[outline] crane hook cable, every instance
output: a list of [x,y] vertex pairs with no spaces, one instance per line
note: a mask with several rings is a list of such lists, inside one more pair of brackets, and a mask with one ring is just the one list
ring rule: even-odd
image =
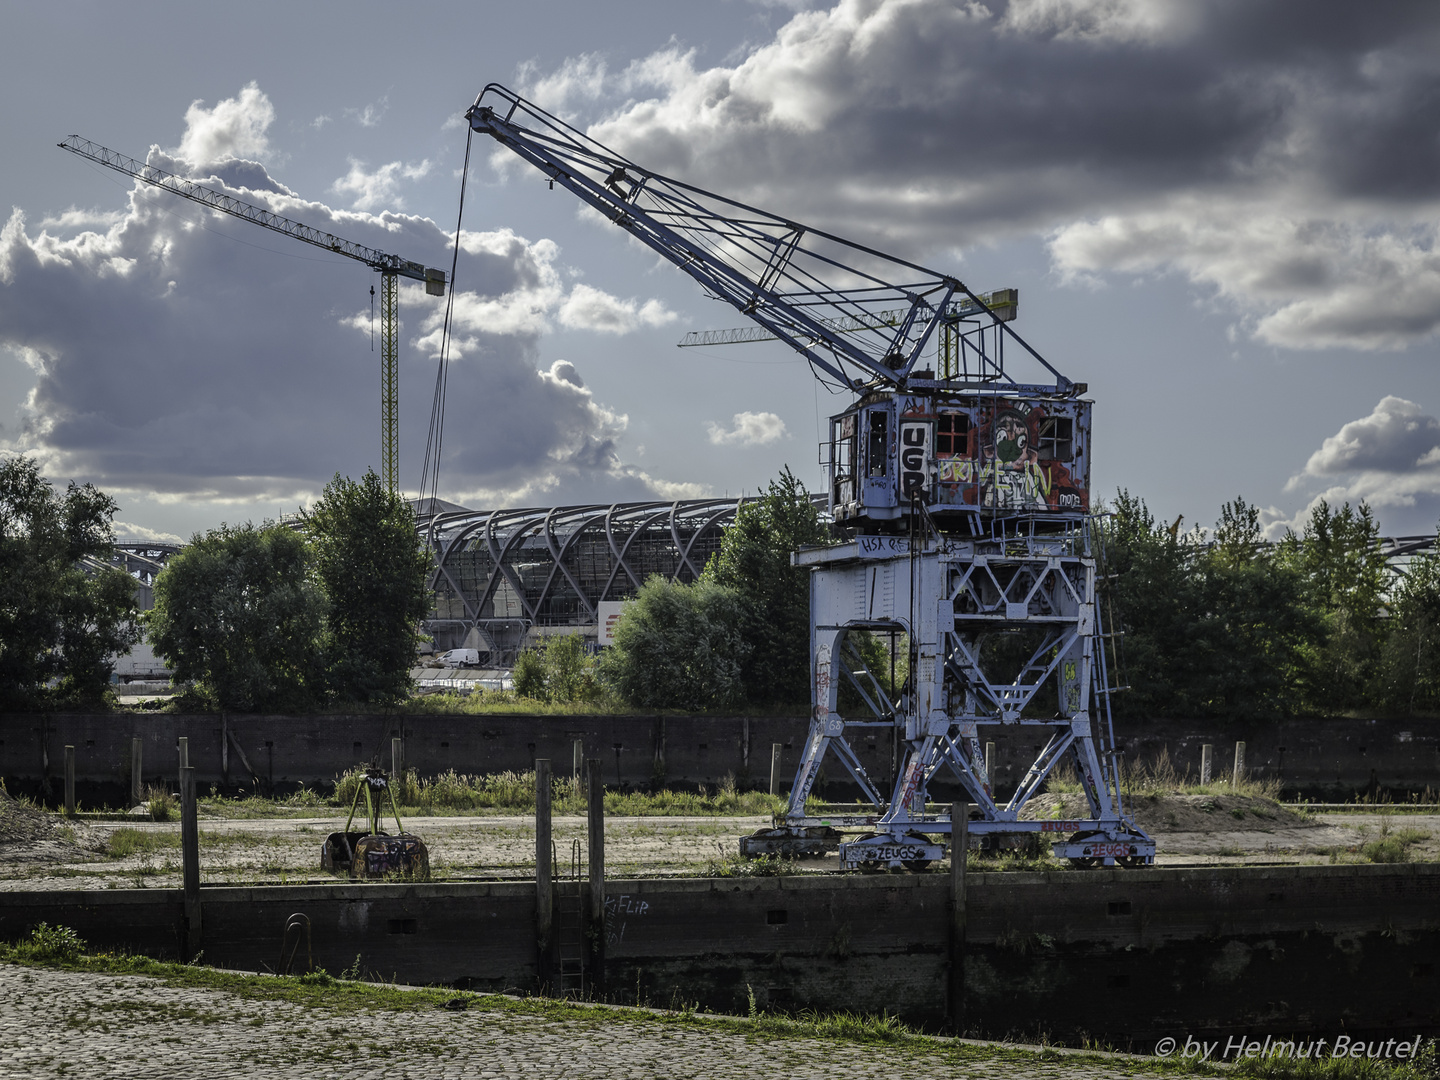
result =
[[448,380],[448,356],[450,344],[456,277],[469,163],[474,132],[469,130],[462,173],[457,223],[452,251],[452,264],[440,353],[424,462],[418,498],[424,500],[428,481],[431,502],[430,507],[433,517],[437,497],[444,424],[446,391]]

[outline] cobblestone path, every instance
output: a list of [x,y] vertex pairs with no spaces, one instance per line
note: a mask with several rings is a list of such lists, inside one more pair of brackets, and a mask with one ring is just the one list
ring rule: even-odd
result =
[[958,1060],[947,1052],[830,1042],[664,1023],[645,1014],[565,1020],[478,1009],[340,1012],[280,1002],[250,1000],[223,990],[168,987],[147,977],[54,971],[0,964],[0,1077],[243,1078],[250,1080],[375,1076],[402,1078],[520,1077],[633,1078],[891,1078],[902,1074],[909,1080],[1045,1076],[1070,1080],[1137,1075],[1122,1058],[1099,1062],[1089,1059]]

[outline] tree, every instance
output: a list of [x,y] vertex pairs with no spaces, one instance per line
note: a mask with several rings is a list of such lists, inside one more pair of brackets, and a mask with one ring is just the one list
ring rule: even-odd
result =
[[1390,604],[1390,626],[1382,650],[1379,675],[1374,696],[1378,704],[1404,713],[1440,711],[1440,552],[1433,550],[1417,555],[1405,569],[1394,588]]
[[1213,544],[1201,551],[1196,561],[1201,603],[1194,637],[1209,644],[1210,661],[1196,672],[1194,695],[1199,713],[1238,718],[1276,719],[1296,710],[1296,684],[1304,659],[1305,646],[1322,630],[1319,623],[1304,602],[1304,583],[1299,573],[1262,540],[1258,509],[1238,498],[1224,506]]
[[1320,629],[1304,647],[1300,691],[1307,709],[1328,713],[1364,705],[1375,689],[1371,681],[1384,645],[1385,625],[1383,614],[1387,572],[1377,525],[1367,504],[1354,509],[1347,503],[1337,512],[1323,499],[1313,508],[1302,537],[1288,534],[1280,546],[1280,557],[1302,577],[1306,604]]
[[672,583],[655,574],[644,583],[634,601],[626,606],[614,632],[614,642],[601,660],[601,678],[632,706],[694,710],[736,707],[745,698],[741,670],[750,647],[741,631],[743,604],[736,591],[704,578],[692,585]]
[[59,496],[31,458],[15,457],[0,462],[0,708],[28,708],[55,701],[93,702],[102,696],[113,669],[113,657],[126,652],[138,639],[133,579],[112,565],[114,499],[90,485],[69,484],[65,495]]
[[406,699],[411,691],[409,671],[414,665],[419,624],[429,611],[432,599],[425,586],[432,559],[417,538],[413,513],[402,497],[387,490],[372,469],[359,483],[335,475],[311,510],[304,514],[305,530],[313,549],[316,575],[328,601],[325,647],[331,695],[339,700],[391,703]]
[[518,656],[514,669],[514,686],[517,694],[540,701],[564,703],[593,701],[598,695],[600,688],[596,681],[594,658],[586,654],[583,640],[578,633],[548,636],[540,645],[525,650]]
[[790,565],[790,555],[800,547],[828,543],[831,537],[805,489],[787,466],[761,497],[743,503],[722,539],[721,548],[704,570],[704,580],[734,590],[741,607],[743,638],[751,647],[742,669],[745,695],[752,704],[805,706],[809,699],[810,571]]
[[1191,706],[1183,698],[1192,613],[1198,606],[1188,541],[1155,521],[1144,501],[1122,489],[1100,533],[1103,548],[1101,614],[1109,630],[1124,634],[1117,640],[1120,669],[1110,671],[1111,680],[1123,680],[1131,689],[1115,699],[1116,707],[1128,715],[1170,715],[1187,713]]
[[1212,716],[1239,719],[1278,718],[1294,710],[1306,644],[1320,628],[1305,602],[1303,577],[1262,540],[1258,510],[1239,498],[1224,506],[1212,544],[1204,544],[1202,532],[1183,535],[1156,522],[1143,501],[1122,490],[1101,533],[1105,555],[1101,612],[1112,628],[1122,630],[1123,671],[1111,671],[1111,678],[1124,680],[1132,689],[1115,699],[1118,709],[1129,715]]
[[266,524],[258,529],[249,524],[222,527],[193,537],[189,545],[172,559],[154,581],[155,607],[144,618],[154,651],[169,662],[176,682],[194,682],[199,693],[222,711],[280,711],[312,708],[323,695],[324,675],[322,640],[326,604],[314,571],[314,559],[304,537],[291,529]]

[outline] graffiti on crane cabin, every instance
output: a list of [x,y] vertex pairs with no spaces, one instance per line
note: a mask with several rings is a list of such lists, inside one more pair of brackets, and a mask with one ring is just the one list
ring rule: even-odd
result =
[[937,461],[937,478],[940,483],[957,485],[959,501],[997,510],[1088,510],[1088,492],[1076,483],[1065,461],[1074,455],[1075,419],[1064,415],[1050,416],[1044,406],[1014,399],[978,408],[975,425],[968,427],[963,446]]

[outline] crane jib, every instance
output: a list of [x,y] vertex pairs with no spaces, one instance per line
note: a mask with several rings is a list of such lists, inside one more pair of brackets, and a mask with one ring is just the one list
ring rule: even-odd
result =
[[[1017,314],[1015,290],[976,295],[956,278],[642,167],[499,84],[488,84],[465,115],[472,130],[492,137],[543,173],[552,188],[558,183],[696,280],[708,294],[729,304],[756,323],[754,329],[692,335],[683,345],[780,339],[803,355],[822,379],[853,389],[878,384],[901,388],[923,378],[991,382],[1013,382],[1004,369],[1004,342],[1017,346],[1055,378],[1054,392],[1065,395],[1073,385],[1008,325]],[[921,371],[921,353],[939,351],[938,371]]]
[[239,217],[265,228],[361,262],[382,273],[388,273],[425,283],[429,295],[444,295],[446,272],[353,242],[277,214],[224,193],[77,136],[73,135],[56,145],[61,148],[210,208]]

